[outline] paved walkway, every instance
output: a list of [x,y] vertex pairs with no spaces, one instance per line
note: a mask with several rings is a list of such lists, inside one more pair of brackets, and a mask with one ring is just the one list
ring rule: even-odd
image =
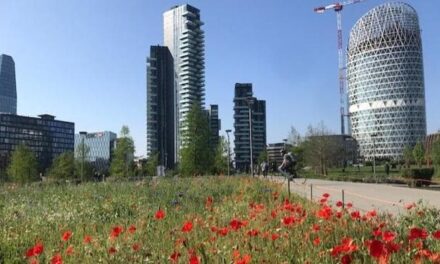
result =
[[[344,190],[345,202],[351,202],[355,208],[364,211],[375,209],[379,211],[386,212],[396,215],[406,210],[405,205],[422,200],[428,205],[436,207],[440,209],[440,186],[436,185],[424,189],[410,188],[405,185],[391,184],[358,183],[310,179],[304,184],[300,184],[304,181],[295,178],[295,182],[291,182],[291,191],[310,199],[312,190],[314,200],[319,201],[323,193],[331,194],[329,200],[334,203],[338,201],[342,200],[342,190]],[[269,177],[276,181],[283,181],[287,186],[287,181],[280,177]]]

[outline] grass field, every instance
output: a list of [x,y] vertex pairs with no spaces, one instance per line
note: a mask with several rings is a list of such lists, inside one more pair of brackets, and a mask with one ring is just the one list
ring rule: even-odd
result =
[[289,200],[282,186],[261,180],[244,177],[202,177],[187,179],[164,179],[159,181],[90,183],[81,185],[47,185],[40,183],[22,187],[11,185],[0,187],[0,263],[211,263],[372,263],[379,262],[407,263],[417,260],[440,261],[440,235],[439,212],[417,205],[408,210],[408,215],[396,219],[380,215],[374,211],[363,213],[350,209],[349,203],[344,207],[328,205],[325,193],[320,204],[312,204],[293,195]]

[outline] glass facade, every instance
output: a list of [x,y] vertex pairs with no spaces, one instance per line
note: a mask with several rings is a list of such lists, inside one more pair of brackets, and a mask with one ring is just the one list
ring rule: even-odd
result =
[[6,168],[11,154],[19,144],[26,144],[36,154],[40,167],[40,172],[44,173],[51,165],[54,158],[62,153],[74,151],[74,123],[56,120],[54,116],[48,115],[39,115],[40,118],[21,116],[10,114],[0,114],[0,169],[4,171]]
[[174,69],[173,58],[168,48],[161,46],[150,46],[150,56],[147,60],[147,150],[147,157],[157,153],[159,154],[159,164],[169,168],[173,168],[175,163],[175,116]]
[[398,160],[402,158],[404,147],[413,145],[424,138],[426,134],[426,120],[422,44],[417,12],[410,5],[403,3],[386,3],[371,10],[360,19],[351,30],[348,51],[347,77],[348,87],[350,121],[352,130],[352,136],[358,141],[360,149],[360,155],[370,161],[373,157]]
[[17,97],[16,87],[15,66],[14,59],[10,56],[2,54],[0,57],[0,113],[6,113],[17,114]]
[[181,131],[185,130],[184,121],[193,104],[196,103],[203,107],[205,95],[204,84],[204,73],[205,69],[204,58],[204,31],[200,28],[203,24],[200,18],[200,10],[185,3],[184,5],[176,6],[167,11],[163,14],[164,28],[164,45],[168,47],[174,59],[175,89],[175,136],[176,148],[175,159],[177,160],[179,150],[182,144],[181,139]]
[[266,147],[266,104],[264,100],[258,100],[254,97],[252,97],[252,83],[237,83],[235,86],[234,109],[234,141],[235,163],[236,170],[244,171],[248,170],[250,166],[250,140],[249,117],[249,105],[251,105],[252,141],[252,156],[255,165],[259,155]]
[[210,129],[211,135],[210,143],[213,148],[216,148],[219,142],[219,132],[221,128],[221,121],[219,118],[219,114],[218,105],[209,105],[211,106],[207,109],[208,115],[208,121]]
[[95,133],[80,132],[79,134],[75,134],[75,140],[74,144],[75,148],[75,157],[78,158],[78,146],[83,142],[89,148],[89,152],[87,156],[87,160],[93,164],[95,169],[99,172],[105,173],[109,169],[110,161],[111,163],[112,152],[114,148],[117,137],[115,133],[107,131],[101,132],[93,132]]

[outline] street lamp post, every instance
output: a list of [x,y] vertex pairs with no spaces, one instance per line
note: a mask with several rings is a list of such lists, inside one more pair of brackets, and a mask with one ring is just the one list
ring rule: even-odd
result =
[[253,165],[253,156],[252,137],[252,106],[254,102],[254,98],[251,97],[247,98],[247,99],[249,114],[249,131],[250,149],[250,169],[252,177],[254,176]]
[[375,139],[377,135],[378,134],[371,134],[370,137],[372,138],[373,144],[373,176],[375,179],[376,183],[378,183],[378,182],[376,174],[375,161],[376,157],[375,159],[376,154]]
[[229,134],[232,130],[231,129],[227,129],[226,131],[227,135],[228,149],[228,176],[230,176],[230,139]]

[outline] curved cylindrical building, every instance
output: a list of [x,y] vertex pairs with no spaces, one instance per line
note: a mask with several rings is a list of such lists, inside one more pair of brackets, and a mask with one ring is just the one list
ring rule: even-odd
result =
[[421,36],[417,13],[410,5],[398,2],[391,2],[375,7],[358,20],[350,32],[348,51],[347,74],[350,119],[353,137],[359,142],[360,154],[370,161],[373,157],[397,160],[402,158],[404,148],[408,145],[412,146],[426,135],[426,123],[424,81],[422,47]]

